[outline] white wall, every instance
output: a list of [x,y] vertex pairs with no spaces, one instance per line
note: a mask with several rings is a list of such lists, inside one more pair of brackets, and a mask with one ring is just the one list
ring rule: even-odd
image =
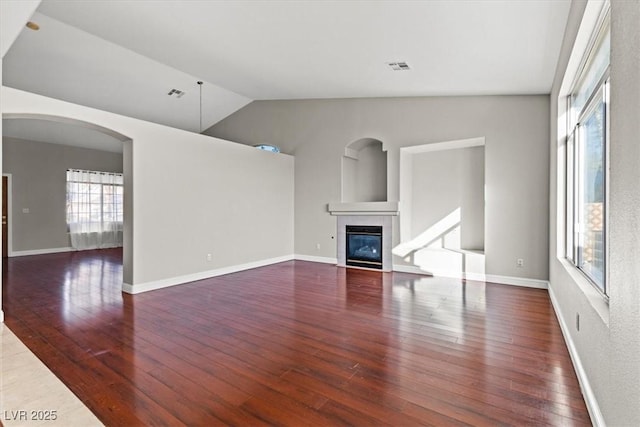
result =
[[[640,272],[640,163],[640,2],[613,0],[611,4],[611,57],[610,152],[608,272],[609,300],[608,304],[578,272],[563,259],[564,247],[564,138],[563,131],[565,99],[559,97],[561,85],[574,43],[581,44],[585,37],[575,38],[586,7],[586,16],[590,16],[596,2],[573,1],[551,97],[551,112],[550,263],[550,291],[580,378],[594,423],[598,425],[623,426],[640,425]],[[575,320],[579,313],[581,326],[578,332]]]
[[[122,172],[123,162],[123,154],[100,151],[91,149],[17,139],[4,137],[2,141],[3,158],[2,163],[2,172],[11,174],[11,185],[12,203],[10,217],[12,232],[12,252],[69,248],[70,244],[66,221],[66,171],[70,168],[114,172]],[[29,213],[24,213],[23,208],[29,209]]]
[[[134,243],[128,256],[132,261],[130,291],[134,292],[177,283],[235,266],[264,262],[290,257],[293,253],[293,183],[294,161],[291,156],[275,154],[238,144],[56,100],[9,88],[2,87],[2,111],[4,115],[19,114],[58,116],[98,125],[130,137],[133,142],[124,146],[125,180],[133,185],[129,192],[132,196],[130,237],[125,226],[125,241]],[[207,254],[212,254],[212,261],[207,261]]]
[[[485,231],[486,270],[487,274],[544,280],[548,279],[548,161],[549,97],[544,96],[503,96],[360,99],[281,101],[255,101],[208,130],[209,134],[251,144],[257,143],[253,136],[260,135],[260,142],[273,143],[296,156],[295,239],[296,254],[336,258],[335,236],[336,228],[335,218],[327,214],[326,203],[341,201],[341,159],[347,144],[365,138],[381,140],[387,150],[388,201],[399,201],[399,178],[400,148],[438,142],[485,137],[486,226]],[[399,244],[400,230],[395,220],[394,244]],[[516,258],[525,259],[524,269],[516,266]]]

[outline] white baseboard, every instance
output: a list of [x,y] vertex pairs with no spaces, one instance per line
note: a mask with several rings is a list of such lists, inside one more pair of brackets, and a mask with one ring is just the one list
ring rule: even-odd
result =
[[60,248],[53,248],[32,250],[18,251],[11,251],[8,255],[8,257],[15,257],[37,255],[60,253],[67,252],[76,251],[76,249],[69,247],[64,247]]
[[[338,260],[335,258],[295,254],[248,263],[215,269],[201,272],[133,285],[127,283],[123,283],[122,290],[127,293],[134,294],[155,290],[227,274],[264,266],[295,259],[297,260],[331,264],[336,265]],[[433,275],[438,276],[490,282],[502,284],[544,289],[548,289],[548,282],[534,279],[522,278],[474,273],[448,272],[442,271],[440,272],[434,272]],[[415,266],[398,265],[394,265],[393,270],[395,271],[418,274],[424,275],[428,273]]]
[[308,261],[322,263],[333,264],[337,264],[337,258],[323,257],[306,255],[296,254],[294,257],[295,260]]
[[534,279],[518,277],[507,276],[493,275],[485,275],[483,281],[487,282],[532,288],[545,289],[549,289],[549,282],[545,280]]
[[4,313],[1,309],[0,312],[0,323],[4,323]]
[[558,307],[558,302],[551,285],[548,289],[554,311],[557,318],[566,344],[584,397],[587,408],[591,418],[592,424],[597,427],[604,427],[606,424],[598,403],[585,370],[583,366],[578,352],[569,332],[568,326]]
[[131,294],[136,294],[164,288],[183,284],[200,280],[237,272],[255,268],[269,265],[294,259],[294,255],[286,255],[288,256],[277,257],[248,263],[215,269],[186,275],[173,277],[134,285],[123,282],[122,291]]
[[548,289],[548,281],[535,279],[495,275],[489,275],[480,273],[447,271],[439,271],[427,272],[415,266],[400,265],[398,264],[393,266],[394,271],[418,274],[461,279],[480,281],[509,285],[542,289]]

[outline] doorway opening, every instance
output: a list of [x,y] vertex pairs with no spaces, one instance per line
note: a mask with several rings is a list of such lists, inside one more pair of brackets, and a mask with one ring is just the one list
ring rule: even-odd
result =
[[[24,256],[69,253],[69,260],[76,249],[71,243],[67,212],[68,193],[67,173],[69,169],[82,169],[124,173],[124,192],[128,195],[125,210],[131,209],[132,193],[131,164],[132,140],[118,132],[93,124],[73,119],[32,114],[4,114],[2,123],[3,179],[3,255],[10,258]],[[124,282],[131,271],[132,216],[129,211],[121,221],[123,243],[118,250],[121,263],[120,283]]]

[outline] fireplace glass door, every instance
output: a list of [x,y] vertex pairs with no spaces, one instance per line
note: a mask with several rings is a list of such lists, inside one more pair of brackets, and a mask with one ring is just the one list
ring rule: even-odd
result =
[[346,265],[378,269],[382,269],[382,226],[354,226],[346,225]]

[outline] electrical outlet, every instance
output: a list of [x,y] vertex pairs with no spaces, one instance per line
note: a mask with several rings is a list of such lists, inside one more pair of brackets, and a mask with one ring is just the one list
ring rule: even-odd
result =
[[580,317],[579,313],[576,313],[576,330],[579,331],[580,331]]
[[207,253],[206,260],[209,262],[213,261],[212,260],[212,255],[210,252],[208,255]]
[[321,247],[320,243],[317,243],[316,245],[316,249],[319,250]]
[[524,260],[522,259],[517,259],[516,264],[518,268],[523,268],[524,266]]

